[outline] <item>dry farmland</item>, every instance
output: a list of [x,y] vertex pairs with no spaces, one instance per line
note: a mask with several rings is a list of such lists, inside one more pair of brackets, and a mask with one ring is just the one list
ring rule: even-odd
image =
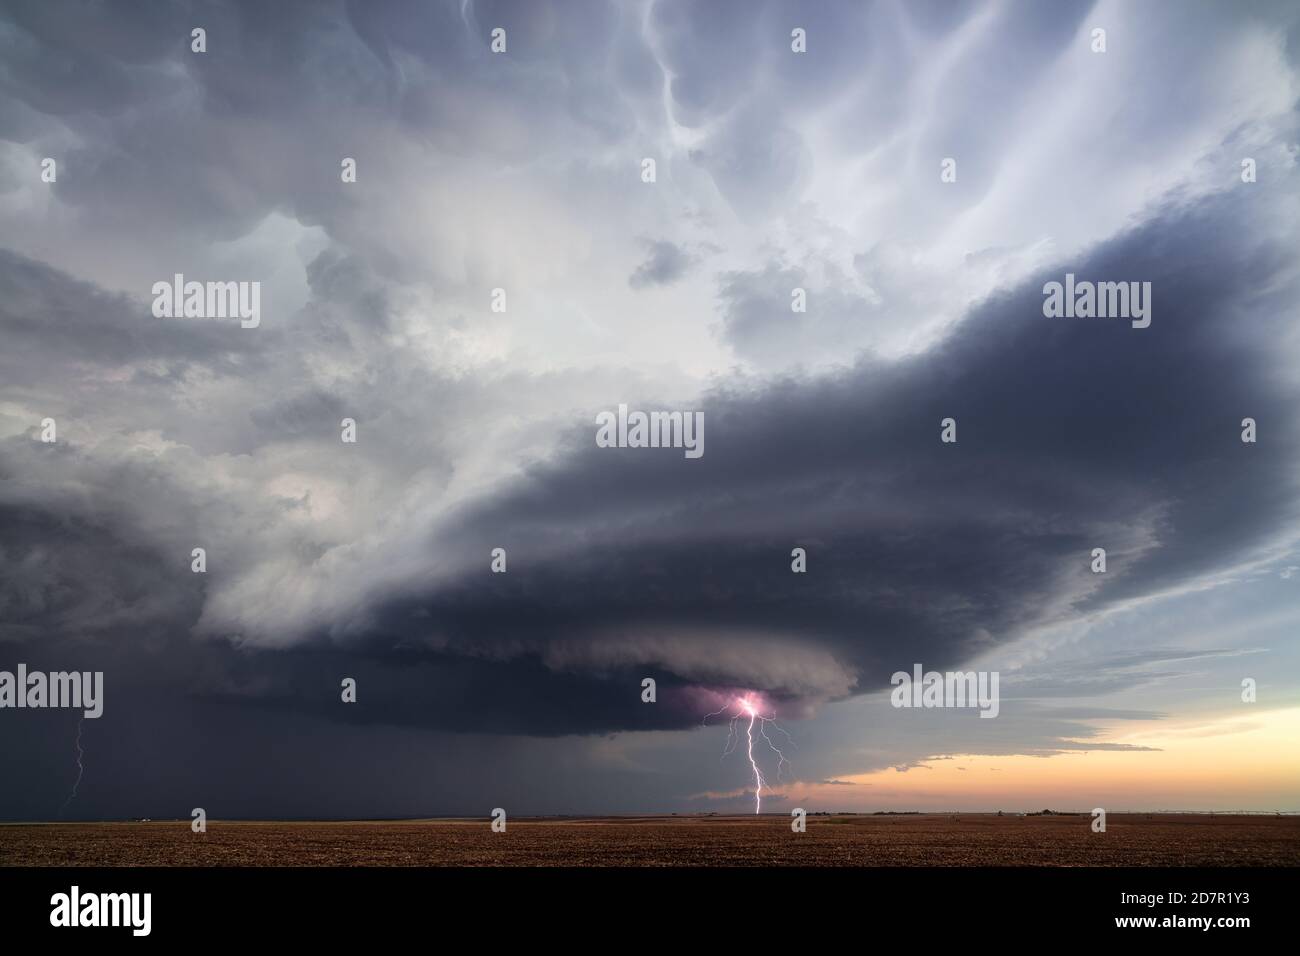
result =
[[579,819],[511,819],[506,833],[492,833],[487,819],[368,822],[210,822],[206,834],[192,834],[188,820],[139,823],[0,825],[0,865],[189,866],[791,866],[937,866],[970,865],[1090,866],[1300,865],[1300,816],[1161,814],[1110,814],[1106,834],[1091,833],[1089,815],[1016,816],[927,814],[887,816],[857,815],[808,817],[806,833],[794,834],[785,817],[660,817]]

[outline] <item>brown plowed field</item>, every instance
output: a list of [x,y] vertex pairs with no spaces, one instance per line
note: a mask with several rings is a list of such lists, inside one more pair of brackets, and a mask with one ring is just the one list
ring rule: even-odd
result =
[[1300,865],[1300,816],[1166,814],[1110,814],[1106,833],[1092,833],[1090,815],[1017,816],[928,814],[912,816],[809,816],[806,833],[792,833],[788,817],[660,817],[581,819],[510,819],[506,833],[492,833],[488,819],[373,822],[209,822],[207,834],[192,834],[188,820],[142,823],[0,825],[0,865],[177,866],[496,866],[751,866],[947,866],[980,865],[1080,866]]

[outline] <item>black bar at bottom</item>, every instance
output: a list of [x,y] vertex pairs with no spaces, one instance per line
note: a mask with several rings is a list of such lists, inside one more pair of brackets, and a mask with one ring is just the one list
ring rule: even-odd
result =
[[[296,943],[383,939],[404,934],[424,934],[432,942],[451,944],[450,932],[479,933],[484,941],[517,938],[526,942],[635,939],[762,946],[790,938],[814,941],[830,936],[866,942],[952,933],[952,940],[987,943],[1030,930],[1054,933],[1059,940],[1104,935],[1187,938],[1194,935],[1223,944],[1258,931],[1278,933],[1294,922],[1297,869],[1223,868],[1032,869],[1022,868],[703,869],[305,868],[0,868],[0,926],[6,942],[37,936],[55,940],[75,934],[79,944],[221,943],[285,939]],[[148,936],[136,936],[131,926],[53,926],[57,893],[70,897],[73,885],[83,906],[88,895],[150,893]],[[119,897],[107,909],[126,906]]]

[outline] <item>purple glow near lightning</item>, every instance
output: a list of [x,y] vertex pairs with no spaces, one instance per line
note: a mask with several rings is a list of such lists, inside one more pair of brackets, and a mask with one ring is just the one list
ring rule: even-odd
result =
[[84,717],[78,719],[76,739],[75,744],[77,751],[77,761],[78,773],[70,794],[59,811],[60,817],[76,796],[84,772],[83,761],[84,751],[81,745],[82,728]]
[[749,719],[746,729],[747,745],[747,754],[755,780],[755,815],[761,813],[761,801],[765,780],[754,754],[754,729],[757,722],[759,735],[778,756],[777,781],[789,762],[767,734],[766,728],[769,723],[793,742],[788,733],[775,722],[775,715],[765,716],[759,712],[760,702],[755,695],[745,694],[703,718],[706,725],[709,718],[720,715],[733,706],[737,709],[729,718],[729,732],[728,741],[723,753],[723,758],[733,752],[739,742],[738,721],[747,715]]

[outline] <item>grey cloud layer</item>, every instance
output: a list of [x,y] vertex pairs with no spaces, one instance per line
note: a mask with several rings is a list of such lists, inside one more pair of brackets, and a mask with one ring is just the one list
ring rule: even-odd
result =
[[[704,402],[710,450],[698,463],[636,450],[597,449],[583,432],[557,463],[531,473],[518,490],[471,512],[454,538],[472,554],[486,553],[492,541],[511,542],[514,575],[487,581],[474,566],[457,585],[400,604],[394,620],[420,614],[418,626],[441,645],[530,649],[545,658],[561,646],[565,665],[658,663],[691,679],[726,683],[738,673],[726,650],[738,633],[750,637],[748,683],[779,693],[837,695],[856,679],[871,690],[912,660],[950,665],[1060,615],[1092,611],[1229,564],[1295,522],[1296,429],[1287,411],[1296,393],[1281,386],[1269,343],[1284,335],[1296,281],[1280,249],[1241,243],[1240,202],[1226,199],[1193,211],[1174,209],[1074,266],[1081,275],[1153,276],[1161,321],[1140,332],[1120,321],[1044,319],[1038,284],[1000,296],[979,309],[933,352],[896,366],[863,361],[849,372],[811,382],[784,381],[749,392],[718,391]],[[1270,425],[1267,445],[1242,445],[1239,420],[1248,414]],[[788,554],[795,544],[810,549],[810,573],[791,575]],[[1107,577],[1090,574],[1090,550],[1101,545],[1110,552]],[[940,418],[958,419],[959,443],[938,442]],[[838,667],[807,668],[810,658],[834,661]],[[696,644],[717,647],[712,655],[691,654]]]

